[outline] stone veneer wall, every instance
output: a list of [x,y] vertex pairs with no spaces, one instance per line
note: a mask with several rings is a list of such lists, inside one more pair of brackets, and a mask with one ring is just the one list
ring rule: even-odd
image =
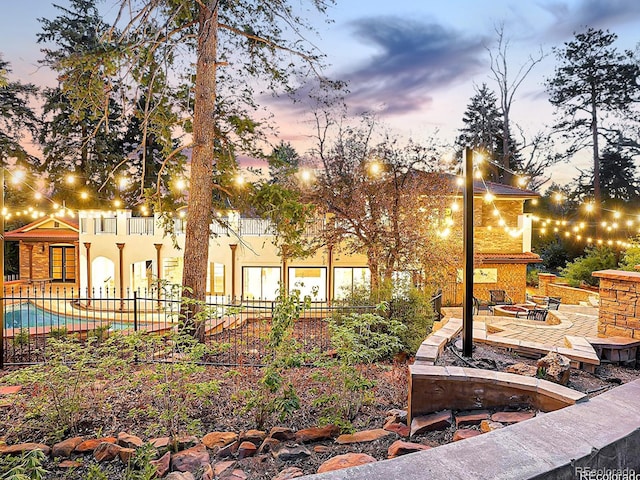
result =
[[621,336],[640,339],[640,272],[633,272],[614,270],[605,270],[592,273],[594,277],[600,278],[600,305],[598,325],[598,334],[606,337]]
[[548,273],[539,273],[538,275],[539,281],[538,294],[544,296],[560,297],[563,304],[568,304],[577,305],[583,302],[588,302],[590,297],[597,296],[599,293],[587,290],[571,287],[565,284],[554,283],[559,279],[556,275]]

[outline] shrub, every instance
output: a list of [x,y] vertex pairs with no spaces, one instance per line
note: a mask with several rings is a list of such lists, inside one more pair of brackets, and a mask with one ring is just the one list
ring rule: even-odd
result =
[[0,457],[0,478],[14,480],[43,480],[48,472],[42,465],[46,458],[44,454],[41,450],[33,450],[24,453],[19,456],[15,456],[5,455]]
[[258,428],[262,428],[271,415],[277,415],[278,419],[282,421],[300,407],[300,401],[292,383],[286,380],[283,374],[285,369],[300,366],[305,358],[300,352],[300,345],[293,337],[293,330],[296,322],[305,310],[311,306],[311,299],[308,295],[301,299],[299,289],[293,289],[290,293],[280,290],[274,306],[267,342],[271,352],[264,368],[264,373],[258,384],[258,388],[240,393],[246,400],[242,412],[252,412]]
[[622,260],[620,261],[619,268],[626,271],[635,271],[635,266],[640,264],[640,245],[635,244],[625,250]]
[[538,274],[541,271],[535,268],[527,268],[526,285],[532,287],[538,287],[539,283],[539,279]]
[[592,277],[592,272],[600,270],[611,269],[616,267],[616,262],[615,253],[610,249],[606,247],[597,248],[596,246],[585,250],[585,255],[576,259],[561,270],[562,276],[566,279],[570,286],[579,287],[582,282],[592,286],[598,286],[598,278]]
[[407,332],[407,327],[398,320],[385,318],[379,313],[385,313],[388,306],[384,303],[377,306],[376,313],[350,313],[339,318],[329,320],[330,342],[338,357],[345,363],[352,365],[362,363],[372,363],[379,360],[390,358],[404,347],[401,338]]

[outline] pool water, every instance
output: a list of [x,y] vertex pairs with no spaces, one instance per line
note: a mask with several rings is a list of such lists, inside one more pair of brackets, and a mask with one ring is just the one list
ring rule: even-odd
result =
[[4,326],[7,330],[13,328],[17,329],[39,327],[46,327],[61,328],[70,325],[81,325],[89,322],[94,323],[98,326],[102,324],[105,325],[110,325],[110,329],[122,329],[130,327],[130,325],[98,318],[82,318],[67,316],[58,313],[47,311],[29,302],[16,305],[8,305],[5,307],[4,320]]

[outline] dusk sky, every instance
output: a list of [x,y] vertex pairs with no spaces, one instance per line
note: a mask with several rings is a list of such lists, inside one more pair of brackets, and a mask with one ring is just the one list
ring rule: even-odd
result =
[[[510,39],[509,68],[514,74],[530,55],[538,55],[540,48],[549,55],[532,72],[518,91],[512,110],[512,119],[530,135],[552,123],[552,108],[544,91],[544,80],[552,74],[556,61],[551,49],[571,39],[575,31],[583,31],[586,26],[607,29],[619,36],[616,46],[620,49],[635,49],[640,41],[640,3],[636,0],[490,0],[451,0],[447,2],[399,0],[393,2],[378,0],[342,0],[328,11],[333,23],[327,24],[319,17],[313,19],[320,36],[313,40],[327,57],[331,76],[349,81],[351,94],[348,100],[353,110],[374,110],[394,132],[403,137],[411,136],[418,141],[426,139],[437,131],[443,142],[452,142],[462,123],[462,116],[476,85],[486,82],[492,90],[497,88],[490,74],[487,50],[495,44],[495,24],[504,23],[506,37]],[[40,54],[35,35],[41,29],[37,17],[53,18],[57,12],[48,0],[2,0],[3,12],[0,18],[0,52],[13,68],[12,78],[42,86],[54,84],[51,72],[37,66]],[[310,125],[301,119],[300,112],[278,109],[276,118],[280,126],[281,137],[290,141],[301,152],[309,146]],[[563,183],[578,175],[575,166],[585,168],[589,161],[578,157],[572,164],[555,167],[553,180]],[[104,6],[114,5],[115,0],[105,0]],[[68,5],[67,0],[58,0],[57,4]]]

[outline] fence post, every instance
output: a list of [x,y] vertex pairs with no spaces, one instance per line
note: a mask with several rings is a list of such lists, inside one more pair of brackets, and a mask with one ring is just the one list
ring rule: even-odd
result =
[[138,332],[138,321],[137,302],[138,294],[137,290],[133,292],[133,305],[134,325],[134,331]]

